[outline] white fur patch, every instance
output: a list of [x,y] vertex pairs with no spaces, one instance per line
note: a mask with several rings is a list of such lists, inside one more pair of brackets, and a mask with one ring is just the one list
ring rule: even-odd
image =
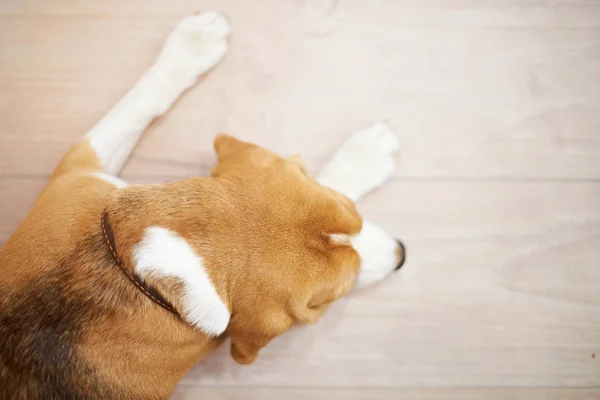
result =
[[361,259],[361,263],[358,277],[354,288],[361,288],[377,282],[383,279],[395,270],[401,260],[400,246],[396,240],[387,234],[380,228],[364,220],[362,229],[357,235],[351,236],[343,234],[330,234],[332,242],[342,245],[351,245],[359,255]]
[[393,154],[398,147],[398,139],[389,127],[384,122],[377,122],[367,128],[354,133],[333,156],[329,162],[323,167],[317,177],[318,182],[345,195],[354,201],[382,185],[391,177],[395,165]]
[[351,245],[351,236],[347,234],[337,233],[332,233],[334,234],[329,234],[329,238],[333,244],[343,246],[347,246]]
[[182,317],[188,322],[207,334],[213,336],[218,336],[226,330],[230,317],[230,312],[217,293],[210,279],[203,266],[203,261],[185,239],[168,229],[160,227],[150,227],[145,230],[143,238],[133,251],[136,273],[143,279],[150,274],[160,276],[177,278],[183,285],[184,289]]
[[206,12],[201,14],[184,18],[175,28],[167,39],[159,56],[152,67],[143,75],[131,91],[94,127],[87,134],[91,147],[95,150],[107,173],[115,175],[119,172],[127,160],[143,132],[153,119],[165,113],[183,92],[195,84],[199,76],[218,64],[227,52],[228,45],[226,39],[231,29],[225,17],[215,12]]
[[128,184],[124,181],[117,177],[104,173],[99,172],[95,172],[89,175],[109,183],[113,185],[118,188],[120,188],[128,186]]

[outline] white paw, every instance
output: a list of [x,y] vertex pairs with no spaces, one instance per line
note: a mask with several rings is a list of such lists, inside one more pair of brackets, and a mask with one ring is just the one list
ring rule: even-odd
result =
[[365,129],[355,132],[342,146],[322,169],[317,178],[320,183],[342,193],[355,201],[369,192],[379,187],[389,179],[393,172],[395,165],[393,153],[398,147],[398,138],[384,122],[378,122]]
[[180,21],[166,40],[161,53],[160,60],[174,67],[178,73],[184,74],[188,78],[196,77],[206,72],[218,64],[224,57],[228,48],[227,37],[231,31],[228,21],[223,15],[216,12],[205,12],[200,14],[187,17]]

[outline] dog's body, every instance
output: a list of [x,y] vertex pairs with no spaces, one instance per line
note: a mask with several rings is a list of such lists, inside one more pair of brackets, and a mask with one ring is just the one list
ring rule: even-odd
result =
[[232,341],[232,355],[239,363],[251,363],[265,344],[296,323],[313,322],[326,310],[328,304],[349,292],[355,286],[380,280],[404,261],[404,249],[376,227],[363,223],[351,202],[384,182],[393,168],[394,137],[381,123],[356,134],[323,170],[318,182],[309,178],[298,159],[284,160],[265,150],[221,134],[214,143],[219,159],[211,178],[194,178],[169,184],[128,186],[116,176],[148,124],[168,109],[179,96],[226,54],[229,28],[224,18],[212,12],[184,19],[170,36],[158,60],[128,95],[62,159],[30,214],[0,251],[0,398],[111,398],[167,398],[183,374],[229,336]]

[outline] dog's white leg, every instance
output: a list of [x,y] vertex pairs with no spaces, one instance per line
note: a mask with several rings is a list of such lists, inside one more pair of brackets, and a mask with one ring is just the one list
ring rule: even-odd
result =
[[131,91],[94,127],[86,135],[102,164],[106,173],[114,175],[121,170],[146,127],[157,117],[165,113],[182,93],[195,84],[199,76],[218,64],[224,56],[228,48],[227,39],[230,29],[228,22],[222,15],[212,12],[208,12],[185,18],[178,24],[167,39],[159,56],[152,67],[143,75]]
[[377,122],[367,128],[355,132],[332,157],[328,163],[322,168],[317,177],[318,182],[345,195],[354,201],[380,186],[390,178],[393,172],[395,164],[393,154],[398,147],[398,138],[385,123]]

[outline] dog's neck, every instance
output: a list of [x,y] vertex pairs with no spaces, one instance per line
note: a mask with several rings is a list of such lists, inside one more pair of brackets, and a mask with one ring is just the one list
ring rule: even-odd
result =
[[181,318],[181,315],[167,299],[155,288],[149,285],[129,268],[126,267],[118,253],[118,250],[115,241],[114,232],[110,223],[107,212],[103,212],[100,222],[103,236],[105,243],[114,261],[119,268],[135,287],[140,290],[143,294],[156,304]]
[[147,287],[155,289],[164,299],[163,303],[173,307],[184,321],[208,335],[215,337],[220,335],[226,330],[230,317],[230,306],[228,302],[226,269],[207,265],[203,252],[210,252],[210,243],[206,241],[208,231],[215,229],[212,224],[205,222],[216,219],[223,210],[223,204],[215,201],[221,190],[213,179],[196,179],[161,185],[136,185],[118,190],[109,196],[105,209],[106,221],[112,231],[112,242],[124,270]]

